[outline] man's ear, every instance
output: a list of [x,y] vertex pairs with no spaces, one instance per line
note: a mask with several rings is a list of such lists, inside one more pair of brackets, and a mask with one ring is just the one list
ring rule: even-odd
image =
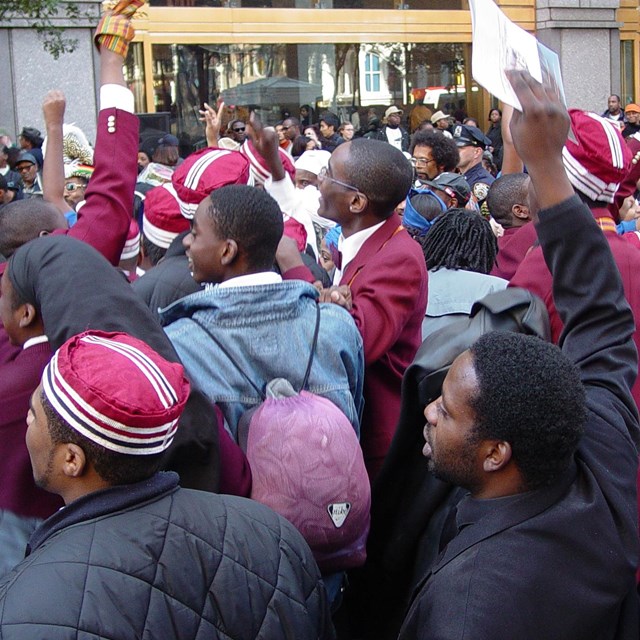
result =
[[353,195],[350,201],[349,209],[351,213],[359,214],[363,213],[366,209],[368,205],[368,199],[366,195],[360,192],[353,192]]
[[505,441],[492,441],[488,442],[489,448],[484,458],[483,465],[484,472],[494,472],[504,468],[512,459],[512,449],[510,444]]
[[227,266],[234,262],[239,252],[238,246],[235,240],[231,239],[226,239],[224,247],[220,259],[222,265]]
[[41,230],[38,235],[38,237],[42,237],[46,236],[50,234],[50,232],[46,230]]
[[513,215],[519,219],[524,220],[529,220],[531,216],[530,217],[530,212],[529,208],[525,205],[519,204],[514,204],[512,207],[512,211]]
[[19,323],[20,328],[26,328],[33,324],[36,320],[38,316],[37,312],[34,306],[30,303],[24,303],[19,309],[20,314]]
[[62,469],[65,476],[74,478],[81,477],[85,472],[87,468],[87,461],[85,452],[80,446],[73,443],[64,443],[64,458],[62,464]]

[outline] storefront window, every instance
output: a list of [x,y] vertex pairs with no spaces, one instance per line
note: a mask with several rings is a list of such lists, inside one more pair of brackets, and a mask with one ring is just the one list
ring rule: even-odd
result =
[[634,42],[631,40],[623,40],[621,43],[621,97],[623,105],[635,102],[635,97],[636,93],[634,83],[635,75],[634,58]]
[[133,92],[134,98],[135,109],[137,113],[142,113],[147,111],[146,101],[144,68],[142,43],[132,43],[129,48],[128,54],[124,66],[124,76],[130,90]]
[[432,112],[439,109],[459,117],[466,115],[471,92],[478,93],[477,86],[465,87],[465,48],[462,44],[402,43],[354,43],[325,45],[297,44],[153,45],[153,55],[155,111],[170,113],[174,133],[187,134],[193,141],[203,137],[198,111],[203,102],[213,105],[222,99],[229,108],[227,118],[247,119],[251,110],[256,110],[265,123],[274,124],[290,115],[299,116],[301,107],[307,105],[315,123],[323,110],[332,110],[344,121],[349,120],[358,128],[366,128],[371,119],[382,119],[387,106],[394,104],[404,109],[406,116],[416,104],[425,104]]

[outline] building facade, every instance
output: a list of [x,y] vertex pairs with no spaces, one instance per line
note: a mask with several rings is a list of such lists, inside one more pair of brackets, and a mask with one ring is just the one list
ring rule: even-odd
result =
[[[471,22],[467,0],[152,0],[136,21],[136,37],[126,62],[126,76],[136,98],[136,110],[147,115],[143,119],[144,127],[170,129],[191,144],[203,139],[198,110],[202,103],[223,100],[239,118],[256,108],[267,123],[274,123],[288,114],[298,116],[303,104],[315,117],[327,108],[360,127],[374,116],[381,117],[387,105],[396,104],[408,112],[423,102],[429,109],[473,116],[483,124],[495,100],[473,82],[471,75]],[[620,93],[623,104],[640,99],[640,16],[636,0],[498,0],[498,4],[510,18],[560,54],[568,105],[598,111],[604,110],[609,93]],[[0,57],[5,60],[5,85],[10,90],[0,94],[0,128],[15,136],[23,125],[42,127],[41,101],[47,89],[60,88],[68,95],[68,120],[83,124],[90,138],[96,105],[96,54],[91,43],[90,26],[96,23],[100,4],[89,0],[82,3],[86,17],[67,31],[78,40],[78,49],[56,61],[44,52],[34,31],[16,21],[0,26]]]

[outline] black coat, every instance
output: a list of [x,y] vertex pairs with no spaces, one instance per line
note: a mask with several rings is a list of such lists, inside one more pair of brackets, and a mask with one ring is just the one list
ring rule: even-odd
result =
[[[483,506],[483,510],[451,540],[418,585],[400,635],[401,640],[435,639],[602,640],[638,639],[638,602],[634,574],[638,561],[638,519],[636,493],[638,415],[630,390],[637,374],[637,354],[632,338],[635,323],[624,294],[619,274],[604,237],[576,196],[540,214],[538,237],[554,279],[554,298],[565,327],[560,343],[564,353],[577,365],[587,396],[588,418],[570,470],[551,487],[518,495]],[[585,269],[586,264],[598,264],[598,269]]]
[[92,640],[99,637],[108,640],[160,639],[205,640],[329,640],[334,637],[324,586],[310,550],[295,527],[263,505],[244,499],[178,488],[176,474],[159,474],[142,483],[103,490],[78,499],[46,521],[31,537],[32,553],[0,583],[0,636],[5,640]]

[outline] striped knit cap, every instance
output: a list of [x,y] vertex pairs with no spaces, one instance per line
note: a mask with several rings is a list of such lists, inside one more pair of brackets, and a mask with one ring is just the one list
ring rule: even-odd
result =
[[593,113],[570,108],[571,131],[563,149],[563,161],[568,177],[574,188],[592,200],[611,203],[621,183],[627,175],[631,159],[631,155],[619,131],[612,123]]
[[160,453],[168,448],[176,432],[178,420],[186,403],[189,392],[189,383],[180,364],[166,361],[145,343],[124,333],[88,331],[71,338],[58,349],[43,372],[42,385],[45,396],[59,416],[72,428],[93,442],[109,450],[130,455],[148,455]]

